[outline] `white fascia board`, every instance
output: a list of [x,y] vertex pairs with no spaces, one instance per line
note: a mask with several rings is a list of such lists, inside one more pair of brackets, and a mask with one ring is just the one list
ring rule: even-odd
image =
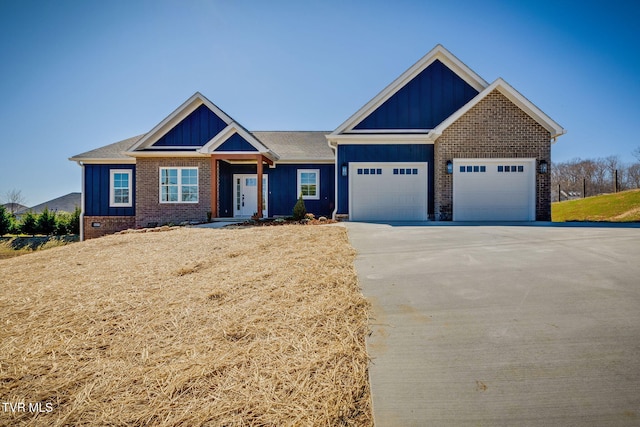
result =
[[546,129],[550,132],[551,138],[553,140],[567,132],[564,129],[505,81],[501,78],[498,78],[490,85],[467,103],[437,126],[432,132],[430,136],[434,141],[452,124],[456,121],[495,90],[497,90],[518,107]]
[[320,160],[308,159],[302,159],[298,160],[294,159],[290,159],[286,160],[280,160],[276,162],[274,162],[274,165],[281,164],[297,164],[301,165],[318,164],[335,164],[335,160],[333,159],[324,159]]
[[78,158],[72,157],[67,160],[78,162],[80,165],[85,164],[136,164],[135,159],[128,158],[101,158],[97,159],[83,158]]
[[480,92],[489,85],[488,83],[450,52],[439,44],[417,62],[389,85],[336,129],[331,135],[335,135],[350,131],[361,121],[396,93],[436,60],[440,60],[445,65],[476,90]]
[[242,137],[260,153],[270,153],[270,150],[257,140],[256,138],[235,122],[232,122],[224,129],[216,135],[202,147],[198,150],[200,153],[211,154],[220,146],[230,138],[233,134],[237,133]]
[[434,142],[430,139],[430,131],[429,133],[413,134],[353,134],[327,135],[326,137],[331,147],[334,148],[339,144],[417,144],[421,143],[430,144]]
[[178,158],[209,157],[208,155],[202,154],[196,151],[173,152],[161,151],[139,151],[127,153],[127,155],[136,158]]
[[128,151],[134,151],[138,149],[147,147],[153,144],[200,106],[204,104],[226,123],[229,124],[233,122],[231,118],[219,108],[200,93],[196,92],[168,116],[158,124],[134,145]]

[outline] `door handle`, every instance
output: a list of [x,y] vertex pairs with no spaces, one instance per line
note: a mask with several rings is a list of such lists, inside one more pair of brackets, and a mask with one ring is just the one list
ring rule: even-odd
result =
[[242,207],[244,207],[244,202],[245,196],[243,193],[242,198]]

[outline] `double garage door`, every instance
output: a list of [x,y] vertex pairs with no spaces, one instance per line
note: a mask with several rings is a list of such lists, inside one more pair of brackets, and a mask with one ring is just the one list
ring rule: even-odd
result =
[[[453,221],[535,221],[535,159],[454,159],[453,164]],[[349,210],[351,220],[372,221],[419,221],[428,219],[428,163],[361,163],[351,162],[349,169]]]
[[349,169],[350,185],[349,195],[350,215],[351,220],[370,221],[414,221],[427,219],[427,184],[428,180],[427,169],[427,163],[366,163],[352,162]]

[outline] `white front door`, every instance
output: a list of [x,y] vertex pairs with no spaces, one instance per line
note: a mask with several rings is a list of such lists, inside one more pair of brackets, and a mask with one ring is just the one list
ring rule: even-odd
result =
[[[257,174],[233,174],[234,190],[234,217],[250,217],[258,212],[257,203]],[[263,208],[262,213],[263,217],[267,217],[268,205],[268,175],[263,175]]]

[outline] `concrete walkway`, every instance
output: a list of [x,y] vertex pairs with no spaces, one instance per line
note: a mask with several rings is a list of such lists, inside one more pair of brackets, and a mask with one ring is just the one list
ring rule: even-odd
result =
[[542,226],[396,226],[347,222],[350,240],[358,252],[356,267],[364,295],[373,303],[370,335],[367,344],[372,360],[370,375],[376,426],[583,426],[640,425],[640,229]]

